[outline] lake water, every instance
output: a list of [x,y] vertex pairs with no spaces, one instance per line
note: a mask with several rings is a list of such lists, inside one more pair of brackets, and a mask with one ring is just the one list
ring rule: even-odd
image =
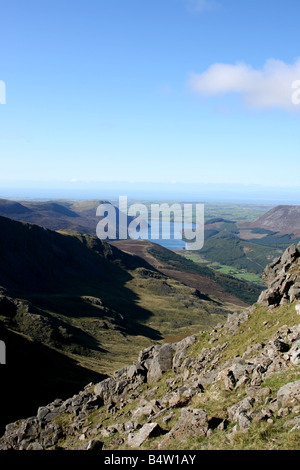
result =
[[[186,248],[186,242],[181,238],[179,239],[175,236],[182,237],[182,224],[177,222],[169,222],[170,226],[170,238],[162,237],[162,232],[163,228],[161,222],[159,225],[159,239],[151,239],[151,222],[149,222],[149,229],[142,229],[139,233],[139,239],[144,240],[148,240],[152,242],[160,245],[168,249],[173,250],[180,250]],[[185,228],[190,229],[195,229],[196,224],[185,224]]]

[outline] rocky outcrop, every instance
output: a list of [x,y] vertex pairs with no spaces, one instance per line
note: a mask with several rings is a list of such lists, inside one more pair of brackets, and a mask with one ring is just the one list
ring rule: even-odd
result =
[[264,272],[263,277],[268,287],[268,289],[262,292],[257,303],[264,305],[273,306],[283,305],[289,302],[293,302],[298,299],[300,299],[300,243],[297,247],[294,243],[287,249],[281,257],[277,258],[270,264],[266,268]]

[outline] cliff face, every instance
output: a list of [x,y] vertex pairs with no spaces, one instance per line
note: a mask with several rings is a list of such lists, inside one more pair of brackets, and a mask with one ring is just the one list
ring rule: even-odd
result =
[[7,425],[4,436],[0,440],[0,449],[62,449],[111,450],[136,448],[145,449],[296,449],[300,434],[300,332],[297,300],[299,296],[300,255],[299,247],[291,246],[282,256],[266,268],[265,273],[268,289],[260,297],[258,303],[238,314],[229,315],[226,324],[220,324],[210,332],[202,332],[176,343],[152,346],[142,351],[134,364],[116,371],[112,377],[96,384],[89,384],[78,394],[64,401],[59,399],[38,409],[36,416]]

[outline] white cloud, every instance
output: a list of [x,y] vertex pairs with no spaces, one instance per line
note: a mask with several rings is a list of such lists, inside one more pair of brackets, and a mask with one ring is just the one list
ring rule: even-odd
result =
[[214,0],[185,0],[188,11],[194,13],[201,13],[205,11],[209,11],[217,9],[220,5]]
[[296,106],[295,95],[300,92],[295,89],[295,82],[300,79],[300,58],[293,64],[287,64],[280,60],[269,59],[261,70],[255,70],[252,66],[242,63],[233,64],[216,63],[200,74],[192,73],[188,83],[191,90],[199,95],[210,96],[232,93],[237,93],[242,95],[247,105],[254,108],[265,109],[275,108],[300,110],[300,105]]

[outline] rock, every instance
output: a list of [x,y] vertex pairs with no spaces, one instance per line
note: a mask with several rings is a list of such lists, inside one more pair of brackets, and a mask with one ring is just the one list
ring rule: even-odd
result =
[[247,413],[243,411],[239,414],[238,419],[238,425],[241,431],[243,432],[247,432],[251,426],[252,421],[250,417],[246,414]]
[[277,394],[277,399],[279,406],[284,408],[287,407],[292,407],[299,403],[300,401],[300,380],[295,382],[289,383],[280,388],[280,389]]
[[233,372],[230,370],[229,370],[224,379],[224,386],[225,390],[229,390],[227,391],[233,390],[236,384],[236,381]]
[[290,412],[288,408],[281,408],[278,410],[277,417],[279,418],[286,417],[288,416]]
[[227,410],[230,421],[237,422],[239,422],[240,416],[244,417],[245,415],[246,414],[252,410],[255,400],[253,397],[249,396],[232,406]]
[[271,409],[269,408],[263,407],[263,408],[252,415],[251,413],[251,418],[255,421],[266,421],[272,417],[273,413]]
[[300,304],[297,304],[295,307],[296,312],[299,316],[300,314]]
[[134,411],[132,415],[135,420],[136,420],[143,416],[149,416],[155,414],[159,411],[159,408],[157,402],[149,402],[145,400],[141,400],[140,402],[140,406],[137,407]]
[[252,307],[250,307],[241,312],[242,313],[237,313],[229,314],[227,320],[226,325],[225,323],[224,327],[227,331],[229,335],[235,335],[241,324],[248,320],[248,319],[250,315],[253,311]]
[[86,450],[93,451],[97,451],[102,450],[104,445],[103,442],[102,442],[98,440],[90,440],[87,445]]
[[98,397],[103,400],[104,404],[109,404],[107,403],[111,402],[111,398],[114,394],[117,383],[115,379],[111,378],[108,378],[99,383],[95,385],[94,390],[94,394]]
[[27,448],[25,449],[28,450],[44,450],[43,446],[37,442],[32,442],[34,443],[29,444]]
[[[195,343],[197,338],[196,335],[192,335],[182,340],[174,345],[175,347],[175,352],[172,363],[172,367],[174,371],[176,373],[181,371],[184,366],[183,363],[186,361],[187,357],[187,351],[190,346]],[[191,358],[188,358],[190,363],[192,362]],[[187,365],[185,362],[185,366]]]
[[[296,300],[300,298],[300,286],[298,285],[293,285],[289,290],[289,292],[290,302],[294,302]],[[299,313],[297,312],[298,314],[300,314],[300,310],[299,308]],[[297,311],[297,309],[295,310]]]
[[290,346],[284,342],[281,338],[278,338],[274,340],[274,346],[278,352],[287,352],[290,348]]
[[265,269],[263,275],[263,277],[269,288],[262,292],[257,303],[268,306],[275,306],[287,304],[288,302],[292,302],[300,297],[300,284],[299,271],[294,272],[290,270],[300,256],[300,248],[293,244],[285,251],[281,258],[277,258],[274,262],[268,265]]
[[195,436],[205,436],[209,428],[209,424],[206,411],[202,409],[183,408],[181,411],[181,415],[179,419],[175,425],[162,441],[159,447],[162,448],[171,440],[186,437],[191,434]]
[[300,340],[296,340],[292,345],[292,346],[289,351],[287,357],[294,365],[299,365],[300,363]]
[[155,437],[161,435],[163,431],[157,423],[147,423],[142,427],[138,433],[134,434],[129,434],[128,439],[128,445],[133,448],[140,447],[147,439],[151,437]]
[[169,414],[163,418],[163,422],[166,423],[168,423],[175,415],[175,413],[173,412]]
[[157,381],[161,378],[162,374],[172,368],[172,363],[175,350],[173,344],[164,344],[163,346],[159,347],[154,351],[153,358],[146,366],[148,365],[147,383],[152,383]]
[[289,431],[292,432],[298,430],[300,430],[300,416],[298,416],[294,418],[285,422],[283,426],[284,428],[288,428],[290,427],[293,428]]
[[49,409],[46,407],[41,407],[38,409],[37,416],[38,420],[41,421],[42,421],[49,412]]

